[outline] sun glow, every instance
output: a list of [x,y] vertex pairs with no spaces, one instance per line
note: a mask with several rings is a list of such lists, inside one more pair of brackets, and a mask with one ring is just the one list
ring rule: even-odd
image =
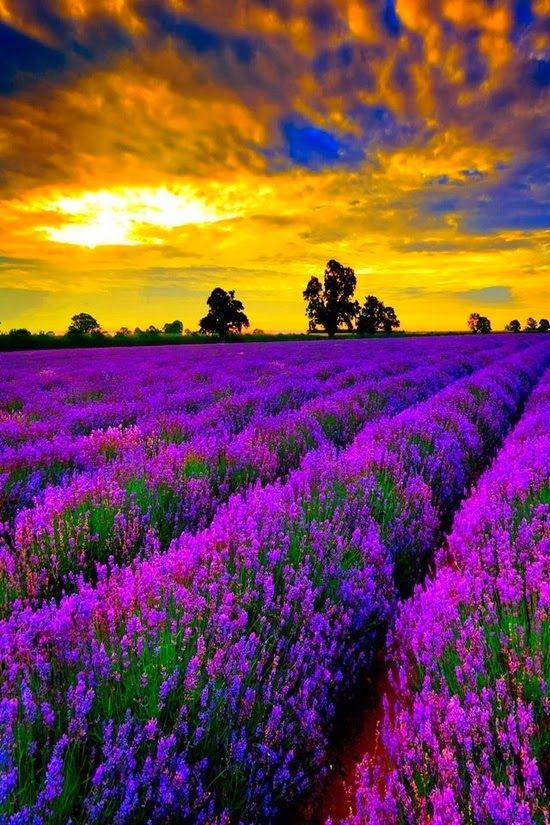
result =
[[404,329],[463,329],[470,310],[489,315],[494,329],[536,313],[548,317],[548,222],[545,198],[545,136],[550,60],[547,26],[548,1],[474,3],[461,0],[395,0],[388,4],[346,0],[286,3],[144,2],[139,0],[0,0],[0,225],[0,330],[24,327],[63,330],[76,310],[87,309],[108,329],[162,324],[170,317],[181,317],[190,328],[204,315],[204,300],[215,285],[235,289],[255,327],[303,331],[305,320],[302,292],[311,274],[320,275],[330,258],[356,269],[358,300],[371,293],[395,307]]
[[242,205],[235,197],[230,204],[227,197],[209,198],[199,194],[191,187],[180,186],[172,188],[162,187],[130,187],[85,192],[76,196],[58,196],[35,201],[28,207],[50,215],[58,215],[65,219],[60,225],[42,225],[36,230],[50,240],[55,242],[92,248],[105,245],[122,245],[126,246],[157,245],[162,242],[162,233],[188,224],[199,225],[227,220],[242,214]]

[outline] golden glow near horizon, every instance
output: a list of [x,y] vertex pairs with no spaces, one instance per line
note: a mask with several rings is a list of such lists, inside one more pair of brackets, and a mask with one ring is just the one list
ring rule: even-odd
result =
[[65,221],[59,226],[37,226],[36,231],[54,242],[92,248],[109,245],[132,246],[161,244],[161,240],[155,237],[155,229],[168,230],[190,224],[200,225],[235,218],[241,213],[237,210],[229,211],[217,204],[209,204],[194,193],[191,187],[178,186],[171,189],[161,186],[157,188],[136,187],[83,192],[75,196],[55,196],[51,199],[32,201],[23,207],[31,212],[43,212],[61,216]]
[[176,317],[194,329],[213,286],[237,289],[253,326],[271,330],[305,330],[306,324],[301,293],[310,274],[321,274],[329,257],[356,268],[359,299],[372,292],[395,307],[405,329],[464,329],[470,311],[488,314],[497,330],[513,317],[550,315],[548,290],[550,226],[545,133],[549,117],[550,59],[547,7],[541,2],[458,3],[450,0],[382,0],[367,4],[349,0],[226,4],[216,0],[184,4],[163,0],[144,5],[132,0],[46,0],[37,8],[17,0],[0,0],[4,45],[0,58],[0,319],[4,330],[16,325],[62,331],[75,311],[91,311],[106,329],[161,324]]

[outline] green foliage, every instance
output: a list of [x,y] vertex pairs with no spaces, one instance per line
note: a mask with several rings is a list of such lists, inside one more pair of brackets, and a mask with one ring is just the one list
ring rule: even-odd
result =
[[163,334],[183,335],[183,324],[181,320],[173,320],[175,321],[165,323],[163,327]]

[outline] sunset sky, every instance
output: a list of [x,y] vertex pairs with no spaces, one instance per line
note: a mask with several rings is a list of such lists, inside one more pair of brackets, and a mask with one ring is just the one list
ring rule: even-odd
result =
[[214,286],[237,290],[253,326],[269,330],[306,330],[302,292],[310,275],[321,275],[330,257],[356,269],[359,300],[371,292],[395,308],[405,330],[464,329],[471,310],[488,315],[497,330],[513,317],[550,316],[550,0],[132,0],[0,0],[0,330],[15,326],[62,331],[74,312],[90,311],[108,331],[181,319],[186,327],[196,328]]

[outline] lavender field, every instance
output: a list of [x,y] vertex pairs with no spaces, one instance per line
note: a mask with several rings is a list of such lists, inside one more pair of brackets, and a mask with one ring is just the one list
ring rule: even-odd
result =
[[382,651],[392,685],[375,753],[365,753],[350,788],[346,825],[501,825],[548,824],[550,633],[550,342],[545,335],[473,336],[22,353],[2,356],[0,371],[0,822],[12,825],[51,823],[181,823],[211,825],[306,822],[307,801],[323,793],[335,740],[346,740],[339,727],[366,690],[377,690],[369,676]]

